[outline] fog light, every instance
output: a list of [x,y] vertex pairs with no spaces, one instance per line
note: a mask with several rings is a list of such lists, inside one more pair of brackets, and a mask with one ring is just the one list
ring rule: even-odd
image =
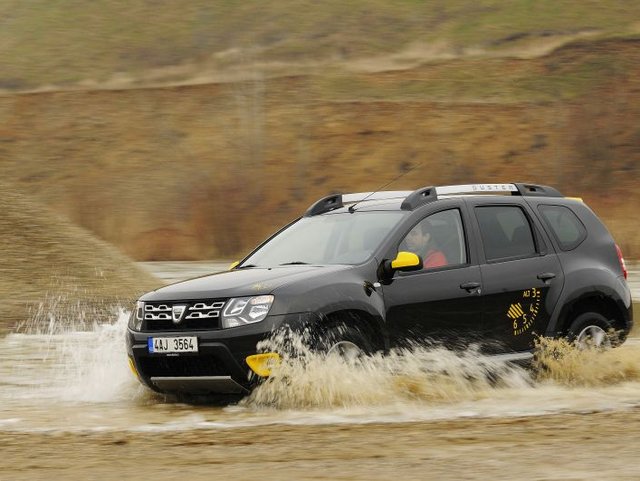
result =
[[260,353],[262,354],[251,355],[246,358],[246,363],[254,373],[261,377],[267,377],[271,375],[272,369],[279,365],[281,358],[279,354],[275,353]]

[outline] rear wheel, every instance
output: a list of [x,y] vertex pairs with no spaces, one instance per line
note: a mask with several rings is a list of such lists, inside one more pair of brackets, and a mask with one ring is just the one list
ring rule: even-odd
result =
[[578,315],[570,326],[568,334],[568,339],[574,343],[580,349],[607,349],[612,347],[612,340],[610,332],[612,327],[609,321],[601,314],[594,312],[588,312]]

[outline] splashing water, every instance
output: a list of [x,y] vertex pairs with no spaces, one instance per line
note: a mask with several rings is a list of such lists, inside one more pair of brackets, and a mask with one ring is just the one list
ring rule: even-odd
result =
[[615,349],[602,350],[598,349],[579,349],[571,343],[564,339],[539,338],[536,343],[536,353],[534,364],[537,380],[541,382],[546,381],[566,386],[587,387],[609,386],[626,382],[635,382],[640,381],[640,349],[633,349],[630,345]]
[[10,369],[8,379],[9,388],[16,398],[27,398],[32,396],[55,401],[63,401],[110,402],[134,398],[139,395],[139,389],[128,368],[124,335],[129,313],[120,308],[114,315],[116,319],[114,323],[94,323],[85,330],[77,330],[77,323],[53,317],[45,324],[46,328],[33,329],[29,332],[11,334],[4,340],[6,347],[15,349],[18,356],[26,359],[27,363],[17,363]]
[[112,314],[111,322],[94,322],[88,317],[80,323],[68,318],[50,315],[44,325],[0,338],[3,359],[0,363],[0,425],[41,426],[62,430],[93,426],[102,429],[118,428],[151,430],[188,429],[282,423],[320,424],[325,423],[397,422],[452,418],[467,416],[499,417],[626,408],[640,405],[640,343],[633,338],[620,348],[608,351],[580,351],[564,341],[543,339],[539,342],[534,371],[501,362],[472,349],[462,352],[449,350],[441,346],[416,346],[347,362],[337,355],[323,355],[308,349],[304,337],[275,336],[259,345],[260,349],[294,353],[275,368],[273,376],[257,388],[238,405],[223,409],[206,406],[187,406],[158,395],[141,386],[128,369],[124,337],[129,313],[120,308]]
[[72,292],[48,292],[41,301],[34,306],[30,306],[28,318],[17,325],[16,332],[30,334],[41,334],[52,335],[72,332],[93,330],[97,325],[113,323],[114,317],[124,310],[118,303],[87,297],[76,289]]
[[305,335],[299,336],[288,333],[280,333],[259,345],[260,349],[281,352],[295,352],[295,356],[284,356],[284,360],[274,369],[271,377],[257,388],[242,404],[249,406],[267,406],[282,409],[297,409],[366,406],[379,406],[402,403],[438,404],[485,398],[494,390],[504,388],[525,388],[533,383],[527,370],[481,355],[476,348],[463,352],[456,352],[440,347],[419,347],[394,350],[386,355],[379,354],[363,357],[354,361],[347,361],[336,353],[324,354],[306,348]]

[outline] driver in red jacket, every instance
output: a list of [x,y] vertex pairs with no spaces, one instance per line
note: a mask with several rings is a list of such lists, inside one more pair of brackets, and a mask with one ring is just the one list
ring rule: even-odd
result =
[[424,220],[418,224],[409,232],[405,238],[405,242],[407,246],[408,250],[422,256],[424,268],[432,268],[446,266],[448,262],[443,252],[438,249],[431,233],[431,226],[428,220]]

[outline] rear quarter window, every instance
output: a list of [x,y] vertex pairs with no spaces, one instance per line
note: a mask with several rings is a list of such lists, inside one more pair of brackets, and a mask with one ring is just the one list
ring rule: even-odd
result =
[[588,235],[584,225],[573,211],[567,207],[555,205],[539,205],[538,209],[545,223],[549,227],[562,250],[567,251],[574,249],[584,241]]

